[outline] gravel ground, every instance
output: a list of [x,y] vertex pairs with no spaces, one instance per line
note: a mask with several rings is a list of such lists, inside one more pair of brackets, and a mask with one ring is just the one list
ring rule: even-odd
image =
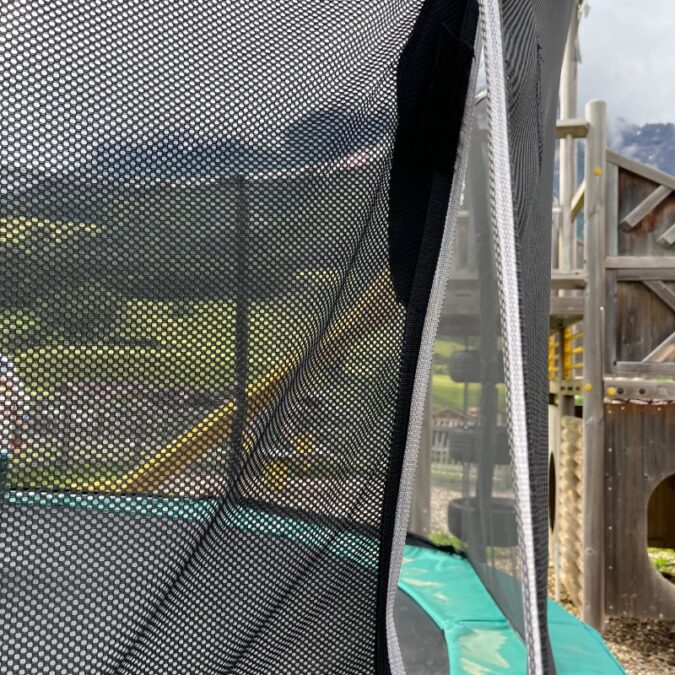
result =
[[[629,675],[658,675],[675,674],[675,621],[642,620],[616,617],[608,619],[603,636],[609,648]],[[447,532],[447,519],[446,510],[448,500],[460,494],[444,486],[434,485],[432,489],[431,508],[431,532]],[[579,612],[567,596],[563,594],[559,603],[577,617]],[[549,571],[549,593],[553,597],[553,571]]]
[[[609,648],[629,675],[656,675],[675,673],[675,621],[642,620],[629,618],[614,617],[607,620],[603,636]],[[562,594],[560,604],[575,616],[579,616],[578,610],[567,596]],[[549,569],[549,593],[553,595],[554,572]]]

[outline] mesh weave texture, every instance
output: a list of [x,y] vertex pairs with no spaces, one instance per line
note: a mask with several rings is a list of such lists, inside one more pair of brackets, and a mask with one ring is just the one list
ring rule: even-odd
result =
[[12,673],[386,673],[384,604],[393,522],[415,363],[450,188],[477,18],[474,3],[456,0],[315,3],[226,0],[12,2],[2,5],[3,106],[0,110],[0,335],[2,634],[1,670]]
[[500,0],[508,129],[511,178],[520,295],[511,287],[506,289],[513,303],[519,303],[529,458],[515,462],[509,439],[503,348],[510,336],[502,334],[498,284],[499,272],[494,253],[494,213],[490,214],[488,137],[485,103],[477,105],[462,211],[455,227],[453,262],[434,355],[433,416],[426,465],[431,464],[431,498],[434,503],[429,526],[435,535],[450,535],[452,544],[466,552],[477,573],[514,628],[524,637],[529,607],[523,607],[523,573],[517,520],[519,507],[513,485],[513,473],[526,469],[530,476],[532,524],[521,533],[534,543],[536,599],[539,611],[540,650],[546,671],[554,672],[546,622],[548,547],[548,500],[547,351],[549,302],[551,193],[558,81],[566,30],[574,3],[533,0]]

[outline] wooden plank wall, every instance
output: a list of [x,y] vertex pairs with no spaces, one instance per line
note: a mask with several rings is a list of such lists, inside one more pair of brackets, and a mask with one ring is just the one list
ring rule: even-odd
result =
[[[616,343],[610,346],[617,361],[640,361],[646,356],[675,330],[675,313],[640,281],[622,281],[616,284],[616,294],[614,306],[609,307],[610,312],[614,311],[614,336],[607,336]],[[659,184],[621,168],[618,173],[618,213],[617,223],[608,223],[608,228],[616,228],[616,251],[609,253],[630,256],[648,256],[668,258],[675,256],[675,246],[658,240],[675,222],[675,191],[645,216],[635,227],[628,229],[617,225],[638,205],[658,188]],[[675,292],[675,282],[666,281],[665,285]]]
[[[616,283],[616,360],[621,361],[640,361],[654,349],[675,330],[675,314],[651,291],[643,283],[630,281]],[[675,292],[675,282],[672,286]]]
[[[665,547],[675,546],[675,403],[660,403],[645,398],[641,401],[614,401],[605,404],[605,592],[606,612],[611,615],[675,619],[675,586],[659,575],[647,555],[647,544]],[[606,364],[610,372],[616,362],[634,362],[637,375],[645,358],[675,331],[675,311],[640,279],[658,282],[658,276],[651,275],[645,270],[637,270],[630,280],[617,279],[608,298],[606,348],[611,357]],[[617,215],[607,225],[612,241],[610,255],[621,256],[673,259],[675,248],[664,235],[675,224],[675,193],[659,187],[658,183],[620,166],[618,173]],[[640,218],[627,216],[637,213],[648,198],[664,194]],[[675,282],[662,277],[661,289],[675,291]],[[646,365],[643,377],[650,377]]]
[[614,402],[605,405],[606,435],[605,462],[606,473],[605,500],[606,546],[605,555],[606,573],[606,608],[608,614],[652,618],[675,619],[675,586],[659,575],[648,558],[647,547],[651,532],[652,542],[657,535],[670,542],[671,531],[668,526],[674,521],[673,502],[663,496],[657,498],[648,515],[648,507],[651,495],[664,480],[672,481],[675,474],[675,403]]
[[[668,197],[657,206],[654,210],[647,214],[635,228],[628,230],[620,228],[618,238],[618,255],[635,256],[656,256],[669,257],[675,255],[675,246],[668,246],[658,242],[659,237],[667,231],[675,222],[675,192]],[[619,223],[639,204],[645,199],[657,188],[658,184],[620,168],[619,175],[619,190],[618,219]]]

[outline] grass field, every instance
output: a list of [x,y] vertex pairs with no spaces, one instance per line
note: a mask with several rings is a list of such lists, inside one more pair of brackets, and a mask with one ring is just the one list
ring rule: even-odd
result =
[[[155,388],[176,387],[223,391],[233,384],[236,307],[232,300],[166,302],[145,300],[111,301],[98,290],[85,288],[70,294],[66,306],[61,307],[46,299],[47,307],[0,311],[0,353],[10,355],[29,395],[38,399],[52,396],[67,382],[136,383]],[[251,303],[249,314],[249,371],[251,379],[258,377],[281,361],[305,352],[310,335],[316,333],[321,318],[304,305],[299,309],[297,299],[289,295]],[[18,246],[58,249],[79,238],[92,239],[103,232],[97,225],[21,217],[0,219],[0,248],[15,250]],[[432,387],[433,410],[477,405],[479,393],[477,386],[466,387],[452,381],[446,366],[452,353],[464,346],[446,338],[435,342]],[[396,345],[388,333],[384,331],[370,336],[342,355],[341,366],[347,374],[363,379],[386,367],[395,356]],[[68,325],[83,320],[94,321],[96,333],[77,340],[67,329]],[[300,273],[314,288],[336,282],[328,272],[319,270]],[[104,300],[113,302],[110,317],[87,316],[91,312],[103,311]]]
[[[129,301],[122,308],[110,332],[104,338],[89,344],[63,344],[61,336],[42,330],[37,316],[26,311],[3,314],[0,319],[3,328],[18,330],[44,345],[15,352],[12,356],[17,371],[29,395],[39,398],[52,395],[66,382],[99,381],[115,383],[132,382],[158,388],[180,386],[197,389],[223,390],[232,384],[234,373],[234,348],[236,308],[232,301],[220,300],[185,303]],[[302,314],[299,331],[297,313],[292,328],[282,318],[294,308],[287,297],[268,302],[252,303],[249,314],[250,347],[249,351],[250,377],[255,378],[283,360],[305,348],[307,332],[311,331],[318,318]]]
[[[131,382],[157,388],[178,387],[223,391],[232,385],[234,377],[234,343],[236,307],[233,301],[223,300],[172,303],[135,300],[124,304],[105,339],[92,344],[66,344],[62,337],[41,327],[39,315],[28,310],[0,313],[0,351],[11,354],[10,340],[43,345],[23,349],[12,354],[15,366],[29,395],[35,398],[49,397],[67,382],[98,381],[116,384]],[[273,368],[275,364],[306,349],[307,338],[318,326],[319,316],[306,312],[300,316],[292,297],[282,297],[273,300],[251,304],[249,316],[250,346],[250,377],[255,378]],[[353,347],[342,359],[342,368],[356,377],[369,377],[386,365],[395,353],[395,344],[387,331],[373,334]],[[446,339],[440,339],[435,342],[432,382],[432,402],[434,411],[449,407],[463,409],[465,398],[465,386],[453,381],[448,374],[447,365],[450,354],[464,346]],[[474,407],[479,404],[480,388],[476,384],[467,387],[467,404]],[[284,319],[290,314],[295,315],[292,325]]]
[[[455,351],[465,349],[464,345],[439,336],[434,345],[434,354],[432,376],[432,406],[434,412],[450,407],[462,410],[465,400],[465,386],[452,380],[448,372],[448,364],[450,357]],[[466,403],[468,407],[476,407],[480,405],[480,398],[481,388],[479,384],[469,384],[466,393]],[[504,384],[498,386],[499,405],[503,409],[505,401],[505,395]]]
[[659,548],[649,547],[647,552],[652,563],[659,573],[669,580],[675,583],[675,549],[667,548]]
[[[0,311],[0,354],[10,355],[29,395],[35,398],[50,397],[68,382],[136,383],[158,388],[181,386],[194,389],[225,390],[233,383],[236,307],[232,299],[171,302],[111,299],[98,288],[71,289],[65,301],[62,295],[29,308]],[[251,303],[249,314],[249,369],[251,378],[256,378],[290,356],[297,356],[306,350],[309,337],[318,330],[320,316],[290,294],[269,300]],[[40,252],[47,246],[55,250],[82,238],[96,238],[104,231],[94,224],[20,217],[0,217],[0,248],[14,250],[21,245]],[[370,377],[395,356],[396,346],[391,336],[384,331],[370,336],[342,356],[341,365],[345,372],[359,378]],[[451,381],[446,367],[452,352],[464,346],[447,339],[440,339],[435,342],[432,394],[434,410],[450,407],[462,408],[465,402],[465,386]],[[326,270],[307,270],[298,275],[314,288],[333,285],[337,280]],[[91,321],[97,327],[93,335],[73,336],[71,327],[83,321]],[[468,387],[467,404],[473,406],[478,403],[478,387]]]
[[[454,382],[449,375],[441,373],[434,373],[432,376],[432,407],[434,412],[449,407],[458,409],[462,409],[464,404],[464,385]],[[478,404],[480,392],[478,385],[469,385],[468,390],[468,404],[470,407]]]

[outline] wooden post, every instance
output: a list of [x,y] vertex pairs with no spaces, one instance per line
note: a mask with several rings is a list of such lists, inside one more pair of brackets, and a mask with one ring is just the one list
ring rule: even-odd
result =
[[[559,178],[559,193],[561,211],[558,265],[562,271],[571,271],[577,268],[576,253],[576,230],[575,223],[571,216],[571,205],[577,186],[577,153],[576,138],[570,134],[560,140]],[[560,118],[566,120],[576,118],[578,105],[577,86],[577,65],[576,44],[578,25],[578,11],[573,11],[566,43],[561,73],[560,94]]]
[[549,541],[549,554],[551,558],[554,572],[554,597],[556,601],[560,601],[561,594],[560,581],[560,561],[559,522],[560,514],[559,503],[560,465],[560,442],[561,430],[560,405],[550,405],[548,406],[549,424],[549,462],[553,461],[556,480],[553,486],[549,481],[549,506],[554,505],[553,514],[549,513],[549,521],[551,525],[551,537]]
[[[604,333],[603,337],[605,356],[605,374],[613,374],[617,359],[617,270],[605,270],[605,289],[606,297]],[[607,256],[619,256],[618,240],[619,221],[618,216],[618,195],[619,169],[617,165],[608,162],[606,169],[606,187],[607,191],[606,208],[606,239],[605,252]]]
[[[560,209],[558,218],[557,253],[557,267],[562,272],[571,272],[577,269],[576,252],[576,226],[571,214],[572,202],[577,186],[577,139],[571,132],[561,137],[559,149],[559,191]],[[578,24],[578,11],[574,9],[567,35],[560,80],[560,118],[563,123],[567,120],[576,119],[578,113],[576,43]],[[574,415],[575,403],[574,396],[559,391],[557,395],[558,415],[554,418],[558,423],[557,436],[561,437],[562,431],[561,424],[565,417]],[[560,368],[559,379],[564,380],[565,341],[563,325],[559,329]],[[567,291],[557,291],[561,295],[575,296],[578,292],[573,290]],[[560,543],[556,538],[554,548],[554,555],[563,553],[558,551]],[[558,462],[555,468],[560,476],[562,469]]]
[[604,450],[603,331],[606,295],[604,274],[606,218],[606,164],[607,114],[605,101],[594,100],[586,105],[586,116],[589,122],[589,131],[586,143],[585,170],[586,189],[585,208],[585,260],[587,276],[587,286],[585,291],[584,336],[584,393],[583,532],[584,552],[583,575],[583,620],[600,631],[603,627],[605,610],[604,550],[605,546],[604,503]]

